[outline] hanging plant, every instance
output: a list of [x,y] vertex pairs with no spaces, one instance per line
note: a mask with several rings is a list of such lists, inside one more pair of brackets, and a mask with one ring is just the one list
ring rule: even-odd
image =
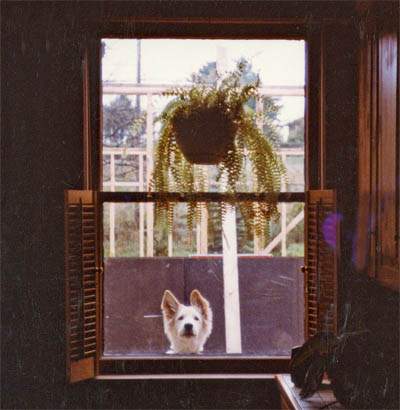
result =
[[[277,208],[277,195],[280,190],[282,178],[286,172],[280,158],[274,151],[277,134],[273,125],[266,114],[277,109],[273,104],[267,104],[261,113],[257,114],[245,104],[251,99],[261,98],[258,93],[259,80],[251,84],[240,85],[247,63],[242,61],[238,65],[236,70],[212,86],[197,81],[190,89],[179,88],[168,91],[163,94],[177,97],[167,105],[158,119],[161,123],[160,137],[155,152],[155,164],[150,189],[159,193],[182,192],[190,194],[206,190],[208,176],[203,165],[217,165],[216,180],[218,191],[232,194],[229,204],[220,202],[220,212],[223,219],[228,205],[233,205],[236,201],[235,194],[239,192],[251,192],[272,194],[269,202],[238,202],[248,233],[253,232],[261,238],[268,234],[270,220],[279,216]],[[187,228],[191,231],[204,203],[191,201],[188,203]],[[166,200],[156,203],[156,217],[165,211],[168,216],[168,228],[172,230],[174,203]],[[257,123],[257,119],[262,120],[269,133],[264,133]],[[251,184],[245,183],[246,173],[251,175]]]

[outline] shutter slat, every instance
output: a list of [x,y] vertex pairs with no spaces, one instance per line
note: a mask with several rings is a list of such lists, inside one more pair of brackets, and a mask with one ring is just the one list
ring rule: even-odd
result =
[[66,191],[65,211],[66,255],[66,298],[67,310],[66,315],[67,329],[67,372],[69,381],[74,382],[94,377],[97,358],[98,333],[97,328],[99,283],[98,272],[99,261],[98,256],[97,211],[96,194],[91,191]]
[[339,230],[336,226],[336,243],[333,249],[331,246],[331,240],[329,243],[325,240],[323,232],[323,226],[324,222],[328,216],[336,214],[336,195],[334,190],[324,190],[322,191],[309,191],[306,195],[306,215],[305,226],[306,230],[305,234],[306,264],[307,267],[305,280],[306,288],[306,322],[305,320],[307,338],[322,330],[337,332],[337,251],[339,247]]

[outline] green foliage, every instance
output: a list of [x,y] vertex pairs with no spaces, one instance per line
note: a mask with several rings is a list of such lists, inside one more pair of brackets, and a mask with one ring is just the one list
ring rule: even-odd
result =
[[102,121],[103,127],[103,145],[110,147],[119,147],[123,146],[128,147],[140,147],[144,146],[145,140],[144,136],[145,128],[145,122],[136,122],[138,124],[136,128],[131,125],[144,115],[138,107],[134,107],[130,99],[123,95],[121,95],[111,101],[109,105],[104,105],[103,110],[103,117]]
[[287,249],[287,256],[290,257],[303,257],[304,255],[304,243],[290,243]]
[[[159,118],[161,125],[160,137],[155,152],[155,165],[151,183],[152,190],[163,193],[172,192],[184,192],[191,193],[204,191],[206,187],[206,177],[202,167],[189,163],[179,148],[176,139],[177,130],[184,119],[192,123],[191,118],[204,115],[210,118],[219,117],[225,128],[231,129],[232,141],[225,156],[217,166],[216,180],[219,184],[219,190],[233,194],[231,204],[220,203],[221,218],[225,215],[228,206],[235,204],[235,193],[245,191],[260,193],[279,194],[282,178],[287,173],[281,161],[274,151],[278,138],[271,119],[267,114],[277,110],[274,104],[267,104],[259,116],[251,109],[244,105],[251,99],[260,98],[258,94],[259,79],[249,84],[242,84],[243,74],[247,68],[246,62],[241,61],[234,72],[210,86],[198,81],[189,89],[178,88],[164,93],[177,97],[168,104]],[[240,202],[239,206],[247,231],[254,232],[258,236],[264,238],[269,234],[269,221],[278,218],[277,195],[269,202]],[[174,203],[165,200],[156,203],[156,217],[167,212],[169,229],[172,229]],[[190,201],[188,205],[187,222],[190,233],[203,204]],[[267,125],[268,133],[263,132],[257,124],[257,119],[261,119]],[[247,181],[250,174],[251,184],[245,183],[247,174]]]
[[[195,83],[197,82],[201,82],[205,84],[215,84],[218,80],[217,70],[215,60],[204,65],[199,71],[197,75],[193,73],[190,80]],[[258,80],[258,74],[254,73],[251,63],[242,58],[238,61],[244,65],[242,74],[238,83],[242,86],[246,84],[256,83]],[[264,105],[273,107],[272,109],[268,109],[263,113],[271,120],[277,120],[278,111],[282,107],[277,105],[277,100],[279,99],[267,96],[263,96],[262,99]],[[256,106],[256,102],[254,98],[250,98],[245,104],[245,107],[248,107],[255,112]],[[264,123],[264,132],[269,133],[274,131],[272,130],[266,130],[267,125]]]
[[[113,205],[115,210],[115,255],[112,256],[127,257],[139,256],[139,248],[137,245],[139,242],[139,208],[137,204],[118,203]],[[104,257],[110,257],[110,203],[105,203],[103,209],[103,215],[104,247]]]
[[304,146],[304,130],[305,126],[304,121],[304,117],[297,119],[287,124],[289,128],[289,131],[288,140],[285,144],[281,144],[289,147],[298,146]]

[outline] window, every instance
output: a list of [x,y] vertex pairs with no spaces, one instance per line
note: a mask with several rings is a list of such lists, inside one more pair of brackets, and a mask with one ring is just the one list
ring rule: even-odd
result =
[[[195,226],[192,240],[185,222],[186,206],[176,206],[174,226],[169,234],[166,222],[154,223],[153,203],[122,203],[106,202],[103,209],[104,261],[104,350],[105,356],[164,354],[168,349],[168,340],[164,334],[160,304],[164,289],[172,289],[180,301],[187,300],[192,289],[198,289],[210,302],[214,312],[213,331],[206,345],[205,355],[238,354],[273,356],[289,356],[291,347],[303,342],[303,280],[298,273],[303,262],[303,203],[280,203],[281,219],[271,226],[271,238],[264,246],[254,238],[247,238],[240,210],[236,210],[236,221],[230,231],[236,238],[237,250],[228,256],[238,260],[237,266],[226,268],[227,247],[223,247],[222,231],[229,228],[222,226],[216,201],[209,203],[207,212]],[[187,87],[197,75],[206,83],[213,83],[222,70],[234,70],[237,61],[248,61],[242,80],[251,84],[257,77],[261,80],[263,99],[260,105],[273,105],[275,110],[267,114],[278,135],[277,149],[288,169],[287,191],[304,191],[304,41],[299,40],[113,39],[103,39],[102,79],[103,89],[103,191],[149,191],[151,174],[145,171],[153,168],[154,158],[151,153],[159,138],[159,124],[155,120],[174,97],[161,94],[172,88]],[[208,174],[208,190],[215,190],[216,166],[203,167]],[[227,303],[228,285],[239,290],[231,304]],[[245,184],[249,187],[251,175],[247,173]],[[164,61],[161,71],[154,61]],[[267,119],[263,126],[269,127]]]
[[[290,348],[304,339],[303,279],[299,273],[304,253],[303,219],[304,189],[304,66],[304,40],[279,41],[280,56],[285,45],[300,45],[297,51],[303,62],[298,83],[271,84],[265,87],[265,97],[281,108],[281,117],[274,119],[280,135],[279,153],[288,168],[288,181],[280,198],[281,220],[271,226],[271,241],[262,247],[254,238],[244,239],[243,222],[238,211],[233,235],[237,237],[237,250],[229,256],[237,262],[233,272],[234,299],[229,304],[224,297],[227,273],[224,265],[221,226],[215,207],[222,198],[217,192],[209,206],[208,217],[198,221],[191,243],[188,239],[189,233],[183,224],[185,209],[182,203],[177,208],[173,234],[167,232],[166,225],[154,225],[153,202],[157,200],[157,193],[148,196],[147,189],[152,167],[153,138],[157,138],[157,124],[153,120],[168,102],[161,92],[190,79],[185,73],[175,76],[180,69],[172,65],[174,52],[182,52],[182,44],[186,42],[187,52],[196,50],[195,44],[205,49],[204,53],[194,52],[194,60],[202,55],[204,63],[187,58],[183,60],[190,67],[188,74],[200,72],[209,77],[221,62],[210,51],[211,45],[239,53],[235,58],[253,58],[256,76],[265,62],[256,67],[256,60],[270,40],[235,40],[109,39],[105,37],[101,40],[103,85],[101,190],[97,192],[67,193],[66,219],[68,288],[67,293],[70,381],[96,376],[127,374],[133,377],[172,375],[183,377],[192,374],[259,374],[287,370]],[[198,287],[212,305],[214,316],[213,331],[202,356],[167,356],[168,342],[163,332],[160,308],[162,292],[171,288],[181,302],[187,301],[189,292]],[[106,63],[107,56],[121,45],[120,57],[133,53],[133,65]],[[163,70],[144,71],[146,46],[154,51],[147,56],[152,66],[159,53],[165,52]],[[307,311],[306,322],[312,322],[314,315]],[[131,81],[120,82],[123,75]],[[168,77],[158,78],[159,72]]]

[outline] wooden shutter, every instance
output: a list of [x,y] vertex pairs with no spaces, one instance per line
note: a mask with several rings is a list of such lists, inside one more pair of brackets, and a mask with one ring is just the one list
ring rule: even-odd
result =
[[320,330],[337,332],[337,257],[339,250],[339,229],[340,217],[336,212],[336,196],[334,190],[322,190],[320,191],[307,191],[306,196],[306,209],[305,218],[306,226],[305,233],[306,237],[305,242],[305,288],[306,318],[305,322],[306,338],[311,337]]
[[96,362],[98,347],[99,296],[99,273],[100,275],[98,252],[98,215],[96,193],[92,191],[65,191],[65,225],[66,247],[66,315],[67,353],[67,376],[70,383],[95,377]]

